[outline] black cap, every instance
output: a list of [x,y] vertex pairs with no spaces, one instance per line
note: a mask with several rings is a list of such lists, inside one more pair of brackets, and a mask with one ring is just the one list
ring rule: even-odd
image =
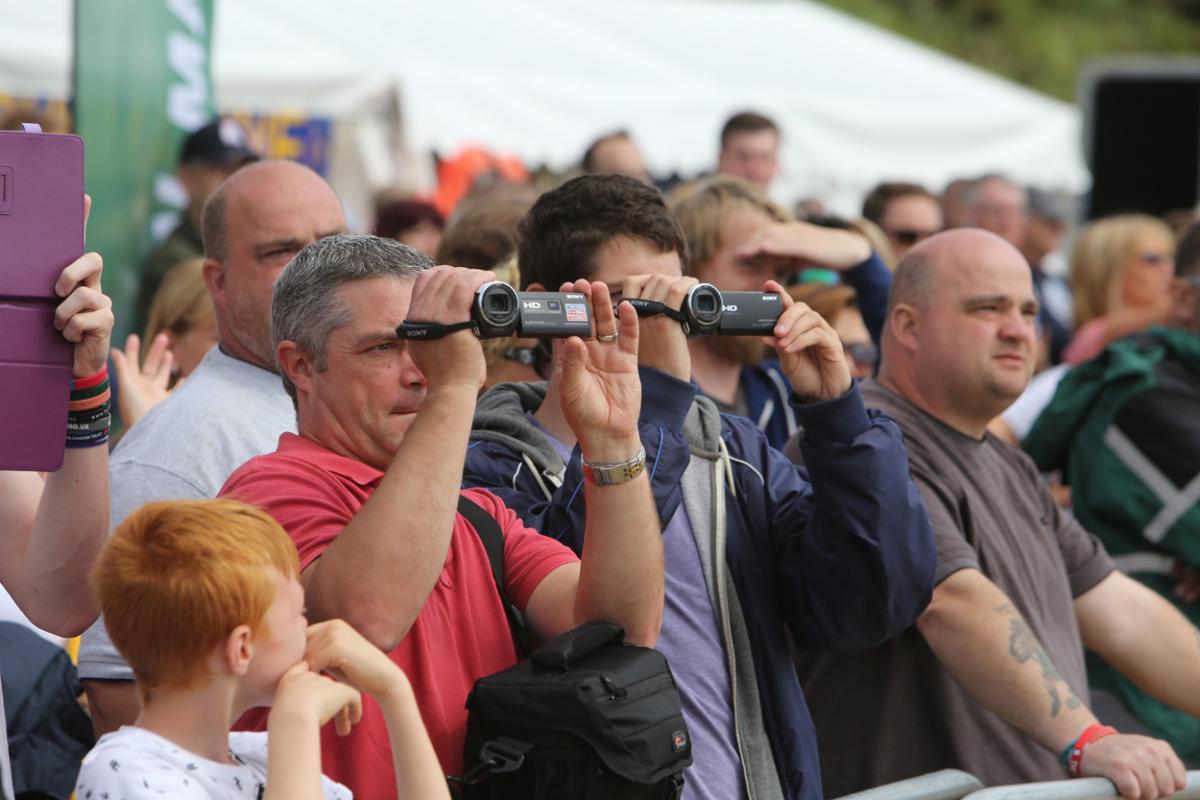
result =
[[216,166],[239,166],[248,162],[259,160],[261,156],[249,148],[245,129],[233,118],[218,118],[191,133],[185,138],[180,153],[179,164],[201,163]]

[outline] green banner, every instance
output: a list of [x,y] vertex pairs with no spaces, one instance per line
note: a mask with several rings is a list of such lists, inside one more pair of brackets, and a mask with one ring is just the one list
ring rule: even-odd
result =
[[132,328],[142,261],[158,239],[168,234],[187,204],[187,197],[175,174],[182,138],[214,117],[211,48],[215,0],[75,0],[74,96],[76,129],[85,143],[85,186],[93,201],[87,240],[87,249],[99,251],[105,260],[104,287],[113,300],[117,319],[114,343],[122,342]]

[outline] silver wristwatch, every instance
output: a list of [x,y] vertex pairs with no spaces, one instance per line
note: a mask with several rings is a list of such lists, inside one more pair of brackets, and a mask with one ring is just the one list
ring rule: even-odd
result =
[[637,478],[645,470],[646,454],[645,450],[642,446],[636,455],[627,461],[608,464],[590,464],[585,460],[581,460],[583,474],[586,481],[600,486],[620,484]]

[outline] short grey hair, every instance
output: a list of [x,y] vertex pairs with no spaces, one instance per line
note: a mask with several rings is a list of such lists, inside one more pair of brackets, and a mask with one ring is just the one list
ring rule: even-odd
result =
[[[340,301],[337,290],[343,285],[357,281],[385,277],[409,281],[434,264],[430,258],[414,248],[391,239],[361,234],[338,234],[321,239],[304,247],[282,271],[273,291],[270,319],[273,346],[276,350],[282,341],[293,341],[299,350],[311,359],[317,371],[327,368],[326,351],[328,340],[334,330],[350,321],[350,310]],[[295,402],[296,389],[281,367],[280,371],[285,389]]]
[[228,249],[226,223],[227,213],[227,199],[225,189],[226,182],[222,182],[203,204],[201,215],[201,230],[204,254],[206,258],[222,263],[226,259]]

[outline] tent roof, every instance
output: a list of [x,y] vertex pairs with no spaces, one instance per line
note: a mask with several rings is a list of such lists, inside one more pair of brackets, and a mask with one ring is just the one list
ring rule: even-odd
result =
[[[392,86],[399,86],[407,140],[415,147],[448,150],[472,142],[559,167],[575,162],[594,135],[623,126],[633,132],[654,168],[692,173],[712,166],[720,124],[733,111],[752,107],[778,119],[784,131],[782,196],[805,194],[851,197],[882,178],[910,178],[936,187],[953,177],[997,170],[1045,186],[1081,191],[1090,182],[1081,155],[1079,116],[1074,108],[807,0],[610,0],[602,4],[581,0],[445,0],[435,3],[384,4],[373,0],[339,0],[335,3],[255,0],[218,3],[214,64],[219,104],[239,111],[288,109],[335,115]],[[70,0],[0,0],[0,87],[13,94],[66,95],[70,60]]]

